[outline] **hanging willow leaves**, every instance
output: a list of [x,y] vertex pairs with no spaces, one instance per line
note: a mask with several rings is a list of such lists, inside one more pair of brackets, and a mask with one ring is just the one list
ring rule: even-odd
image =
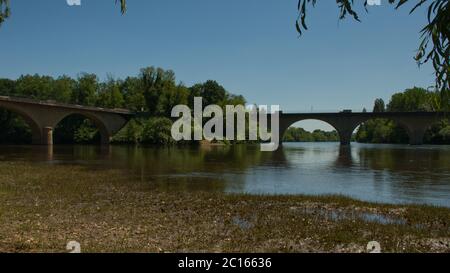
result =
[[9,0],[0,0],[0,26],[10,15],[10,13]]
[[[415,59],[419,65],[429,62],[431,62],[435,71],[436,83],[436,89],[441,92],[442,100],[446,109],[450,109],[450,67],[449,63],[450,49],[450,0],[389,0],[389,3],[395,5],[396,10],[408,3],[413,3],[410,14],[426,4],[428,5],[427,16],[427,25],[420,30],[421,38]],[[298,33],[302,36],[303,30],[307,30],[305,20],[307,12],[305,5],[309,4],[313,7],[317,4],[317,0],[298,0],[298,17],[296,25]],[[339,18],[344,20],[348,14],[355,20],[360,21],[357,13],[354,8],[355,5],[353,0],[336,0],[340,13]],[[364,0],[364,7],[367,12],[368,0]]]
[[126,4],[126,0],[120,0],[116,0],[116,4],[120,1],[121,9],[121,13],[124,14],[126,12],[127,8]]

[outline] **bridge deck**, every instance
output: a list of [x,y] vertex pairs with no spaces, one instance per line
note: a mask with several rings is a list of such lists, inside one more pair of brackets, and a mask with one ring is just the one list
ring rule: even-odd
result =
[[98,112],[111,113],[123,115],[129,115],[131,116],[135,114],[131,111],[126,109],[112,109],[97,107],[86,106],[70,104],[62,103],[51,100],[38,100],[26,98],[13,97],[7,96],[0,96],[0,101],[4,101],[11,102],[27,104],[47,106],[60,108],[85,110],[89,111]]
[[345,117],[353,116],[364,117],[381,117],[379,118],[387,117],[385,118],[400,116],[402,117],[407,116],[411,117],[418,116],[429,116],[434,117],[439,116],[448,117],[450,116],[450,112],[438,112],[418,111],[413,112],[334,112],[302,113],[284,112],[280,112],[280,115],[287,117],[312,117],[310,118],[319,117],[334,117],[338,116]]

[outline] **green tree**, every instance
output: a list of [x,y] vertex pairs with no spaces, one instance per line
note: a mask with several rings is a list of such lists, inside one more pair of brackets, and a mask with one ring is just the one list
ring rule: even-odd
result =
[[385,104],[383,99],[379,98],[380,99],[376,99],[374,105],[373,112],[385,112]]
[[148,111],[145,99],[143,86],[142,82],[139,78],[135,77],[127,77],[123,82],[121,87],[121,91],[123,95],[125,107],[135,112],[139,112]]
[[[0,95],[15,96],[44,100],[54,100],[59,102],[108,108],[126,108],[140,113],[139,117],[129,122],[114,138],[114,142],[125,143],[139,143],[168,144],[170,135],[167,119],[156,119],[157,116],[169,117],[172,109],[175,105],[188,103],[189,98],[193,98],[192,90],[196,89],[187,87],[182,84],[175,84],[175,74],[171,71],[152,67],[141,70],[140,77],[129,77],[124,80],[115,80],[110,75],[105,82],[100,82],[95,74],[80,74],[76,80],[65,75],[55,79],[49,76],[31,75],[25,75],[16,80],[0,79]],[[85,117],[77,115],[71,115],[60,122],[55,129],[54,136],[55,143],[90,143],[101,140],[98,130],[94,123]],[[31,133],[28,124],[18,115],[6,110],[0,110],[0,141],[14,143],[22,142],[27,143],[31,142]],[[245,104],[245,97],[229,93],[215,81],[209,81],[201,85],[199,95],[206,94],[206,99],[209,103],[222,105],[227,104]],[[158,135],[162,136],[162,140],[157,140]],[[154,100],[149,100],[155,95]],[[148,109],[153,109],[152,113]]]
[[125,127],[116,134],[113,138],[113,142],[118,143],[129,143],[138,144],[142,142],[143,128],[143,121],[138,119],[132,119],[127,123]]
[[124,107],[124,99],[120,89],[120,83],[116,81],[112,78],[109,78],[107,82],[105,83],[100,84],[99,96],[97,104],[97,106],[107,108],[120,108]]
[[394,94],[391,99],[387,107],[388,111],[393,112],[406,111],[404,112],[417,111],[434,111],[441,110],[434,107],[436,107],[434,103],[437,96],[437,94],[432,92],[428,92],[427,90],[422,88],[414,87],[415,88],[408,89],[403,92]]
[[73,93],[76,87],[76,81],[71,78],[67,76],[62,76],[55,80],[54,81],[52,89],[52,93],[51,98],[57,101],[64,103],[70,103],[73,95]]
[[95,74],[91,74],[83,73],[78,78],[77,84],[72,97],[72,103],[82,105],[90,106],[94,106],[97,101],[98,87],[98,79]]
[[5,96],[14,96],[15,94],[15,81],[8,79],[0,79],[0,95]]
[[223,86],[212,80],[209,80],[204,83],[196,84],[190,88],[190,94],[189,99],[190,107],[193,108],[194,97],[202,97],[203,101],[203,105],[204,107],[208,105],[215,104],[223,106],[227,103],[227,97],[228,93]]
[[283,142],[335,142],[339,141],[339,137],[336,131],[326,132],[319,129],[312,132],[307,131],[302,128],[291,127],[290,126],[283,137]]
[[188,88],[182,85],[177,85],[179,86],[172,86],[166,89],[161,95],[159,101],[160,107],[159,107],[161,114],[167,117],[171,116],[171,112],[174,106],[182,104],[183,105],[188,105],[189,90]]
[[70,115],[59,122],[54,131],[54,140],[56,144],[90,143],[99,142],[100,140],[100,135],[97,128],[93,122],[85,117],[80,115]]
[[7,144],[30,144],[32,139],[31,131],[27,123],[17,114],[0,108],[0,143]]
[[169,70],[166,71],[161,68],[148,67],[141,69],[140,79],[141,78],[144,94],[148,111],[151,115],[162,115],[166,112],[161,101],[163,93],[170,92],[176,86],[175,81],[175,75],[173,71]]
[[144,125],[143,133],[142,138],[142,142],[147,144],[168,145],[174,143],[171,133],[172,122],[170,119],[162,117],[155,117],[147,120]]
[[22,76],[16,80],[15,89],[15,95],[17,96],[30,98],[39,100],[43,100],[52,99],[53,85],[54,79],[48,76],[40,76],[36,74],[34,75],[28,75]]
[[[439,93],[435,92],[430,92],[422,88],[415,87],[398,93],[393,94],[386,108],[386,111],[393,112],[428,111],[439,111],[441,103],[440,102],[441,97]],[[408,143],[408,135],[405,129],[397,124],[393,121],[384,119],[373,119],[361,124],[356,134],[356,139],[358,142],[369,143]],[[442,134],[446,134],[447,119],[432,125],[430,130],[426,132],[425,143],[441,144],[448,143],[447,137]],[[374,111],[381,109],[383,104],[380,99],[377,99],[374,104]]]

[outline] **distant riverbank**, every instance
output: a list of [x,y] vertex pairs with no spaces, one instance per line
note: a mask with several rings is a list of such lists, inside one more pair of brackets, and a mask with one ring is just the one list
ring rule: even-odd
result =
[[365,252],[367,243],[374,240],[380,242],[383,252],[450,252],[450,209],[426,206],[386,205],[361,202],[341,197],[271,196],[254,196],[239,194],[226,194],[198,191],[169,191],[154,188],[148,182],[136,180],[123,184],[124,173],[118,170],[91,170],[81,166],[23,163],[0,162],[0,252],[65,252],[66,243],[73,240],[80,242],[83,252],[195,252],[199,251],[222,252]]

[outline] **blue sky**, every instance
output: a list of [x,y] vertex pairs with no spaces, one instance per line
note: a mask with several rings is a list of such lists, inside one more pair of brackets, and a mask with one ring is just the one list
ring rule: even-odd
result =
[[362,14],[362,23],[351,20],[339,21],[335,1],[321,0],[315,9],[310,9],[308,21],[309,30],[299,39],[295,26],[297,0],[146,0],[128,0],[128,13],[124,16],[120,16],[119,7],[114,5],[114,0],[81,0],[82,6],[68,6],[65,0],[44,0],[40,1],[12,0],[12,17],[0,29],[0,77],[17,78],[22,74],[35,73],[57,76],[64,74],[74,76],[81,72],[95,73],[104,79],[108,73],[120,78],[138,74],[140,68],[152,65],[174,70],[178,80],[188,85],[212,79],[216,80],[232,93],[244,95],[249,102],[260,104],[278,104],[286,111],[310,111],[372,108],[374,99],[380,97],[387,101],[392,94],[413,86],[427,87],[433,84],[433,71],[429,65],[418,68],[413,58],[419,42],[419,31],[425,23],[424,9],[410,16],[408,7],[397,11],[384,0],[381,6],[371,7],[368,14]]

